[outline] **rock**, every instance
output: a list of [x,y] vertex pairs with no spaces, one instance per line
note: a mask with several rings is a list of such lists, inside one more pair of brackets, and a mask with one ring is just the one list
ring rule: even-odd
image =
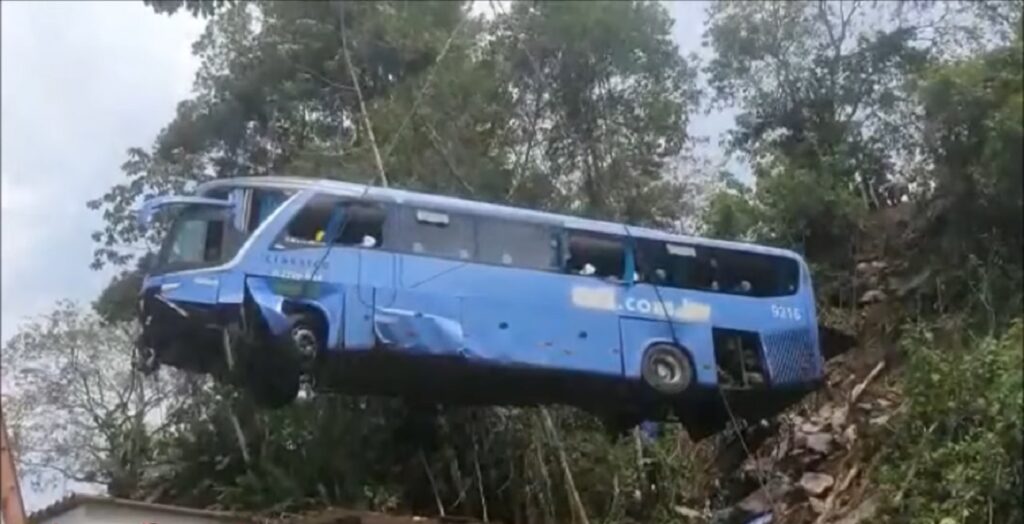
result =
[[806,436],[806,447],[820,454],[827,454],[832,450],[834,438],[830,433],[814,433]]
[[815,497],[810,497],[809,502],[811,507],[816,513],[820,514],[824,512],[826,508],[826,501],[822,499]]
[[806,434],[812,434],[821,432],[823,430],[822,425],[811,422],[805,422],[799,426],[799,432]]
[[805,472],[800,480],[801,487],[808,493],[815,496],[819,496],[825,493],[834,485],[835,481],[833,477],[827,474],[812,472]]
[[754,473],[755,475],[759,475],[763,472],[771,471],[774,465],[773,461],[768,457],[763,457],[759,458],[749,457],[742,465],[741,471]]
[[697,510],[683,506],[678,505],[673,507],[673,510],[679,515],[686,518],[693,519],[701,519],[704,517],[703,513]]
[[834,524],[859,524],[863,522],[870,522],[877,512],[880,505],[878,495],[863,500],[860,504],[845,514],[843,518],[834,522]]
[[863,294],[859,301],[860,305],[872,304],[873,303],[882,302],[886,300],[887,296],[884,292],[878,289],[872,289]]
[[852,445],[857,439],[857,426],[852,425],[847,427],[843,434],[843,439],[844,443],[848,446]]
[[880,426],[884,425],[888,422],[891,417],[890,413],[869,419],[869,424],[873,426]]
[[847,421],[848,415],[848,409],[844,406],[833,411],[830,419],[830,423],[833,429],[838,431],[845,426]]
[[776,480],[770,482],[764,487],[758,489],[739,502],[736,507],[746,512],[754,514],[762,514],[771,510],[772,501],[780,501],[793,489],[788,481]]

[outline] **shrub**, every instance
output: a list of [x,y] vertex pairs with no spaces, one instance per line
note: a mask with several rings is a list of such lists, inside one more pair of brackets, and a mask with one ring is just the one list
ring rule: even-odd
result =
[[987,336],[960,347],[953,343],[939,343],[934,330],[918,327],[903,342],[909,360],[903,372],[906,401],[903,412],[895,419],[887,438],[879,478],[889,504],[886,514],[892,522],[938,522],[944,519],[960,522],[1020,522],[1024,517],[1024,454],[1022,450],[1024,374],[1024,321],[1018,319],[1000,336]]

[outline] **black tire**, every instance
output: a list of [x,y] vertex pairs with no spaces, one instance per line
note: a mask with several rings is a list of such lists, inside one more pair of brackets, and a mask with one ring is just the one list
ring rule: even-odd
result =
[[693,382],[694,372],[690,361],[686,354],[678,348],[667,344],[656,344],[648,349],[644,356],[642,364],[641,374],[645,383],[654,390],[663,395],[677,395],[688,389]]
[[277,340],[262,345],[250,355],[248,370],[249,388],[255,402],[262,407],[277,409],[292,403],[298,395],[301,386],[302,376],[307,364],[322,350],[322,339],[316,329],[316,323],[307,315],[294,315],[292,319],[290,330]]

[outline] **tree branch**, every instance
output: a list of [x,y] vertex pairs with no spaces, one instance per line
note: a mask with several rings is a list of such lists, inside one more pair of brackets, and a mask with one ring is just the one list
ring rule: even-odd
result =
[[357,98],[363,123],[371,146],[382,187],[388,187],[388,181],[381,156],[375,137],[355,70],[353,66],[348,48],[346,34],[344,16],[344,8],[343,4],[339,3],[339,18],[340,26],[339,30],[342,43],[342,51],[346,66],[349,72],[351,79]]
[[568,461],[565,449],[551,418],[546,408],[541,406],[541,413],[545,424],[556,447],[566,481],[569,494],[576,513],[583,524],[589,524],[589,520],[575,484],[574,479]]
[[428,131],[428,138],[434,148],[439,153],[452,175],[471,196],[476,194],[475,189],[469,184],[466,181],[456,168],[452,160],[445,149],[440,142],[440,138],[435,129],[424,117],[419,118]]

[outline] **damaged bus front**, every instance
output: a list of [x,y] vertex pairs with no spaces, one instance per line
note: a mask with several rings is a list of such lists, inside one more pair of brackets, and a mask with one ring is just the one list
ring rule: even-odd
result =
[[[274,307],[273,299],[263,298],[269,308],[255,304],[244,280],[245,267],[252,264],[246,256],[260,240],[259,231],[296,192],[287,188],[245,186],[214,185],[198,189],[199,196],[178,196],[154,198],[144,203],[138,218],[147,227],[159,222],[167,229],[156,258],[148,265],[140,294],[139,313],[142,329],[139,344],[139,367],[149,372],[161,364],[199,373],[208,373],[228,382],[248,386],[264,404],[281,405],[293,398],[299,387],[299,372],[289,373],[289,368],[298,370],[303,363],[296,356],[296,348],[314,351],[311,328],[292,330],[288,313]],[[258,351],[261,358],[251,358]]]

